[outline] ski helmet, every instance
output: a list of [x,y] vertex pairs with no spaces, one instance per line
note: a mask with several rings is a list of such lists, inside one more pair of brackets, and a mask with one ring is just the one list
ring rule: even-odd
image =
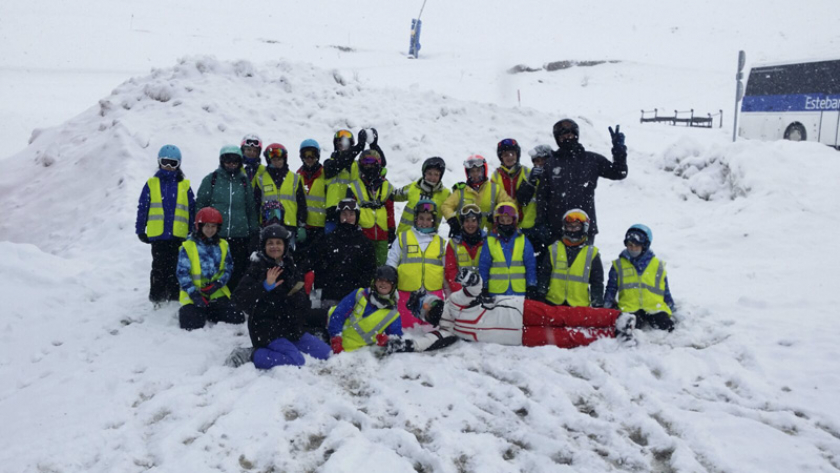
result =
[[261,217],[263,226],[267,226],[276,223],[284,224],[285,210],[283,204],[279,201],[266,201],[261,207]]
[[262,144],[261,140],[258,135],[254,134],[248,134],[243,137],[241,143],[240,148],[244,155],[244,150],[249,147],[258,149],[258,156],[262,149]]
[[[337,150],[348,149],[355,145],[355,139],[353,134],[351,131],[344,129],[337,131],[334,136],[333,141],[334,149]],[[346,146],[344,145],[345,141],[346,139]]]
[[483,176],[480,182],[474,184],[480,184],[487,180],[488,174],[488,168],[486,160],[483,156],[479,155],[471,155],[468,159],[464,161],[465,172],[468,182],[470,182],[470,169],[478,167],[483,167]]
[[440,172],[441,181],[446,170],[445,161],[440,157],[430,157],[423,162],[422,169],[422,173],[424,177],[427,170],[430,169],[438,169]]
[[357,201],[352,198],[345,198],[340,201],[336,207],[336,211],[339,216],[339,221],[341,212],[348,209],[354,211],[356,216],[356,221],[355,225],[359,226],[360,222],[360,208]]
[[519,215],[518,210],[514,204],[510,202],[502,202],[497,205],[494,210],[493,215],[494,223],[499,226],[499,218],[503,215],[509,215],[513,217],[514,221],[513,225],[517,224],[519,220]]
[[223,218],[221,213],[216,209],[212,207],[204,207],[198,211],[195,217],[194,225],[197,232],[201,232],[201,225],[205,223],[213,223],[219,225],[223,224]]
[[263,228],[260,232],[260,247],[264,252],[267,240],[274,238],[283,240],[286,246],[286,252],[290,250],[290,245],[292,236],[291,232],[282,225],[278,224],[272,224]]
[[529,151],[529,155],[531,156],[532,162],[537,159],[543,159],[547,160],[552,155],[552,150],[550,146],[545,144],[541,144],[536,146],[536,147]]
[[319,144],[316,140],[312,139],[307,139],[302,141],[300,145],[299,151],[301,152],[301,158],[303,157],[302,152],[306,149],[310,148],[315,150],[320,158],[320,148]]
[[377,280],[385,280],[391,283],[394,287],[396,289],[398,281],[398,274],[396,269],[391,266],[384,265],[377,268],[375,275],[374,282]]
[[[581,209],[576,208],[568,211],[563,215],[562,222],[562,239],[564,244],[568,246],[577,246],[582,244],[587,240],[590,224],[590,219],[587,213]],[[581,227],[577,230],[567,230],[567,224],[579,222]]]
[[227,145],[221,148],[219,157],[220,159],[220,163],[223,164],[227,161],[228,162],[233,162],[238,161],[241,166],[243,159],[241,148],[234,145]]
[[[437,221],[437,205],[433,200],[427,199],[421,199],[414,207],[414,228],[422,233],[433,233],[436,231],[435,224]],[[419,215],[424,212],[432,213],[433,226],[428,228],[421,228],[417,226]]]
[[502,153],[506,151],[514,151],[516,156],[516,164],[518,164],[521,157],[521,150],[520,146],[516,140],[511,138],[507,138],[500,141],[497,145],[497,157],[501,160]]
[[561,142],[560,138],[564,135],[570,133],[574,133],[574,139],[571,141],[577,142],[579,138],[579,127],[577,123],[573,120],[566,118],[555,123],[553,129],[553,133],[555,140],[559,145]]
[[284,159],[284,163],[288,165],[288,153],[286,148],[281,144],[277,143],[273,143],[267,146],[263,154],[266,160],[267,164],[271,164],[271,160],[278,157]]
[[625,245],[629,242],[642,245],[643,251],[648,250],[652,242],[652,231],[646,225],[640,224],[633,225],[627,230],[624,241]]
[[180,163],[182,159],[181,151],[177,146],[173,145],[164,145],[160,150],[158,154],[158,159],[168,159],[177,161]]
[[372,182],[380,177],[382,169],[381,160],[381,156],[376,150],[368,149],[363,152],[358,161],[359,171],[362,178],[365,182]]

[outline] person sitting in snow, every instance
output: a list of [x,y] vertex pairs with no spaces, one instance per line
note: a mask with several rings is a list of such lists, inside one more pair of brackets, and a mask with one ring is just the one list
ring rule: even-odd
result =
[[482,221],[482,211],[476,204],[468,204],[463,207],[459,214],[460,234],[450,239],[446,249],[444,273],[449,293],[460,290],[461,286],[456,280],[459,270],[463,268],[479,269],[479,258],[486,236],[485,232],[481,229]]
[[497,205],[494,212],[494,229],[487,237],[480,254],[479,261],[479,271],[482,277],[487,283],[487,291],[492,295],[526,295],[530,298],[538,298],[537,283],[536,261],[533,249],[529,240],[517,227],[519,215],[516,206],[510,202],[504,202]]
[[138,203],[136,222],[136,232],[140,241],[151,245],[152,263],[150,282],[149,300],[158,308],[164,301],[174,301],[179,299],[179,285],[175,274],[180,246],[187,237],[193,224],[195,213],[195,203],[192,188],[180,168],[182,157],[180,149],[173,145],[164,145],[158,153],[158,170],[153,177],[148,180],[141,193]]
[[282,365],[301,366],[305,364],[304,353],[318,359],[329,358],[330,347],[321,339],[305,331],[306,318],[309,311],[309,301],[303,289],[303,279],[288,251],[292,235],[286,228],[277,223],[264,227],[260,234],[260,249],[251,256],[251,265],[234,293],[234,299],[239,307],[249,314],[248,327],[253,348],[240,352],[235,350],[227,365],[236,366],[251,360],[258,369],[267,369]]
[[420,323],[405,306],[409,293],[421,289],[443,298],[445,242],[436,232],[435,222],[437,214],[437,206],[434,201],[424,199],[417,203],[413,211],[413,227],[399,235],[398,244],[392,245],[387,258],[387,265],[397,269],[399,276],[398,290],[400,299],[399,308],[402,326],[408,328]]
[[[422,177],[416,181],[394,191],[394,202],[408,202],[404,208],[400,222],[397,228],[397,235],[412,228],[414,224],[414,208],[419,201],[424,199],[434,201],[439,208],[450,195],[450,190],[443,186],[442,179],[446,169],[445,161],[439,157],[432,157],[425,160],[422,166]],[[437,231],[442,215],[438,213],[435,219],[434,226]]]
[[437,327],[443,337],[454,335],[464,340],[516,346],[537,346],[552,345],[562,348],[571,348],[587,345],[601,338],[618,338],[624,343],[633,343],[635,315],[605,308],[554,306],[517,296],[482,297],[482,278],[476,270],[466,268],[459,271],[458,279],[463,288],[453,293],[445,302],[436,296],[419,292],[413,293],[408,305],[416,316]]
[[204,327],[207,321],[239,324],[245,321],[244,315],[230,300],[231,293],[227,285],[233,270],[233,262],[227,241],[219,237],[218,232],[223,220],[221,213],[213,207],[205,207],[198,211],[195,220],[195,230],[182,245],[179,252],[176,274],[181,289],[179,319],[181,328],[191,330]]
[[649,326],[662,330],[673,331],[674,323],[672,316],[675,306],[670,290],[664,261],[659,260],[650,248],[652,240],[652,231],[646,226],[639,223],[630,227],[626,232],[624,242],[626,248],[612,264],[605,294],[605,307],[616,307],[623,312],[635,313],[640,329]]

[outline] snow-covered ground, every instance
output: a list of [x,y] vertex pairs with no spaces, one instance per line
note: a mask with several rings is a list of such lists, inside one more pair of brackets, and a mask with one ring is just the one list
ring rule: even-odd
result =
[[[578,471],[840,471],[840,360],[837,287],[840,153],[817,144],[730,142],[734,65],[738,49],[745,49],[751,62],[833,54],[840,43],[834,1],[813,1],[792,12],[782,1],[628,2],[431,2],[425,7],[420,60],[406,60],[408,28],[421,3],[331,0],[299,5],[274,2],[150,1],[135,5],[97,0],[62,2],[37,0],[0,4],[0,92],[1,114],[0,233],[0,472],[144,471],[407,472]],[[367,350],[268,372],[222,366],[231,348],[248,344],[247,328],[219,325],[186,334],[177,325],[177,304],[154,312],[147,301],[149,250],[132,234],[136,201],[160,145],[173,142],[184,151],[184,170],[194,185],[217,165],[218,149],[251,131],[292,148],[310,136],[327,147],[335,129],[376,126],[389,159],[389,180],[401,186],[417,176],[419,160],[441,154],[449,164],[445,182],[461,180],[463,158],[479,152],[495,163],[495,142],[511,135],[528,147],[551,142],[551,125],[566,115],[579,120],[585,147],[608,155],[608,126],[620,123],[630,148],[630,176],[622,182],[602,181],[597,194],[601,250],[609,260],[619,253],[624,229],[638,221],[652,226],[655,252],[667,262],[680,323],[673,334],[639,333],[640,345],[629,350],[608,339],[582,349],[522,348],[460,343],[439,353],[382,356]],[[639,109],[724,110],[724,129],[698,130],[637,123]],[[517,63],[533,67],[560,60],[620,61],[553,72],[507,73]]]

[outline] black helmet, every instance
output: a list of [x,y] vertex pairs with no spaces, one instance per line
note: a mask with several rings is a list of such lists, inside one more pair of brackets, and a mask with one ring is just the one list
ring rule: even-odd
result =
[[391,266],[384,265],[377,268],[375,275],[374,282],[380,279],[388,281],[393,283],[395,290],[398,282],[398,274],[396,269]]
[[341,144],[342,140],[346,139],[348,144],[347,148],[353,147],[355,144],[355,138],[352,132],[346,129],[342,129],[337,131],[334,135],[333,141],[334,149],[338,150],[342,149]]
[[560,136],[570,132],[574,133],[575,139],[575,143],[579,138],[579,126],[575,121],[571,119],[565,118],[555,123],[553,129],[553,133],[555,140],[559,146],[560,140]]
[[446,169],[445,161],[440,157],[430,157],[423,162],[422,168],[422,172],[424,177],[427,170],[431,168],[440,170],[441,175],[441,181]]
[[503,152],[508,151],[514,151],[516,155],[518,165],[521,155],[521,147],[515,139],[510,138],[506,138],[497,143],[497,156],[501,161],[501,156]]
[[283,226],[278,224],[272,224],[263,228],[260,233],[260,248],[264,251],[267,239],[277,238],[282,239],[286,245],[286,251],[290,251],[289,247],[292,235],[290,231]]
[[340,215],[343,210],[348,209],[353,210],[356,215],[356,226],[360,225],[360,208],[357,201],[352,198],[345,198],[338,203],[336,207],[336,211],[338,215],[340,221]]

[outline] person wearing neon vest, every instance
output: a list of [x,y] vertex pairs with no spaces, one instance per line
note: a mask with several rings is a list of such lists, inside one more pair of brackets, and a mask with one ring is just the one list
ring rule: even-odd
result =
[[486,284],[488,293],[492,295],[526,295],[530,298],[538,298],[536,263],[533,247],[527,237],[517,229],[518,211],[513,203],[506,202],[497,205],[494,214],[494,230],[488,235],[482,248],[479,260],[479,271]]
[[454,186],[451,194],[441,206],[441,210],[450,228],[449,237],[452,238],[460,233],[458,214],[465,205],[473,203],[480,207],[484,215],[485,230],[491,229],[493,212],[498,203],[513,201],[506,191],[499,185],[488,180],[488,166],[486,160],[481,155],[472,155],[464,162],[465,172],[467,179],[466,183],[459,183]]
[[[446,169],[444,160],[439,157],[432,157],[425,160],[422,166],[422,177],[416,181],[394,191],[394,202],[407,202],[403,210],[401,219],[397,228],[397,235],[412,228],[414,220],[414,207],[421,199],[433,200],[439,208],[450,195],[450,190],[443,186],[442,179]],[[435,223],[435,230],[439,226],[442,215],[438,214]]]
[[673,313],[676,305],[671,294],[664,262],[655,256],[651,249],[652,235],[651,229],[641,223],[630,227],[626,232],[624,242],[626,248],[612,264],[605,294],[605,307],[615,307],[624,312],[631,312],[635,314],[640,328],[651,327],[662,330],[673,331],[674,327]]
[[437,206],[433,200],[420,200],[414,208],[414,221],[411,229],[400,234],[396,243],[391,247],[386,264],[397,269],[399,273],[399,308],[402,321],[402,326],[408,328],[420,323],[405,306],[411,292],[422,289],[443,298],[445,242],[436,232],[434,224],[437,213]]
[[[283,365],[303,366],[305,362],[303,354],[307,354],[317,359],[328,359],[331,348],[322,340],[308,332],[304,323],[311,308],[303,287],[303,277],[288,250],[292,235],[283,225],[272,224],[263,228],[260,235],[260,249],[251,256],[251,265],[233,295],[236,304],[248,314],[248,328],[253,348],[246,353],[249,357],[231,365],[236,366],[243,361],[252,361],[258,369],[267,369]],[[322,328],[324,324],[323,317],[319,324]]]
[[301,176],[290,171],[288,161],[288,152],[282,144],[274,143],[268,145],[263,153],[268,165],[254,177],[254,199],[260,206],[269,201],[279,201],[283,204],[285,211],[283,224],[293,235],[292,248],[297,240],[305,240],[306,234],[304,227],[307,217],[307,202],[306,193],[303,186]]
[[176,301],[179,297],[179,287],[175,272],[178,259],[178,251],[183,241],[187,238],[195,216],[195,201],[191,187],[180,168],[182,157],[179,148],[173,145],[164,145],[158,153],[158,172],[144,184],[138,203],[135,229],[140,241],[151,245],[152,261],[150,280],[149,300],[157,307],[166,301]]
[[521,216],[519,227],[523,232],[534,227],[536,218],[536,204],[532,198],[534,194],[535,185],[523,185],[530,180],[532,170],[520,163],[521,155],[521,147],[515,139],[507,138],[500,141],[497,145],[497,155],[501,165],[493,172],[491,181],[502,187],[508,195],[513,197]]
[[589,217],[582,209],[572,209],[563,216],[564,223],[562,239],[552,244],[539,269],[538,280],[541,294],[545,294],[545,303],[576,307],[603,307],[604,273],[599,251],[596,247],[586,244],[589,226]]
[[299,155],[303,165],[296,172],[302,177],[302,186],[306,197],[307,211],[304,225],[300,227],[305,233],[303,240],[298,238],[299,243],[303,243],[297,251],[304,251],[323,237],[326,218],[326,184],[323,167],[320,162],[320,146],[315,139],[306,139],[300,143]]
[[219,229],[223,223],[223,217],[219,211],[211,207],[204,207],[196,214],[194,231],[182,245],[179,252],[176,274],[181,289],[179,298],[182,306],[179,312],[180,327],[187,330],[203,328],[207,321],[239,324],[245,321],[244,315],[230,300],[231,292],[227,286],[232,274],[233,259],[227,241],[219,237]]
[[455,280],[460,268],[470,268],[477,269],[479,264],[479,258],[486,236],[485,232],[481,229],[482,215],[481,209],[476,204],[468,204],[461,209],[459,220],[461,229],[460,234],[450,239],[446,247],[444,274],[448,290],[448,294],[460,290],[462,286]]
[[442,338],[454,335],[466,341],[494,343],[516,346],[541,346],[552,345],[562,348],[573,348],[587,345],[601,338],[616,338],[625,346],[635,346],[634,333],[636,319],[633,314],[603,308],[554,306],[519,296],[482,296],[482,279],[476,271],[465,267],[459,273],[458,279],[463,288],[453,293],[445,302],[430,294],[413,294],[409,305],[415,315],[435,327]]
[[373,243],[377,266],[384,265],[387,258],[389,244],[394,241],[396,233],[396,227],[394,219],[393,186],[382,174],[382,158],[376,150],[369,149],[363,152],[358,161],[359,165],[359,177],[351,182],[344,197],[356,199],[361,209],[361,213],[359,223],[364,233]]

